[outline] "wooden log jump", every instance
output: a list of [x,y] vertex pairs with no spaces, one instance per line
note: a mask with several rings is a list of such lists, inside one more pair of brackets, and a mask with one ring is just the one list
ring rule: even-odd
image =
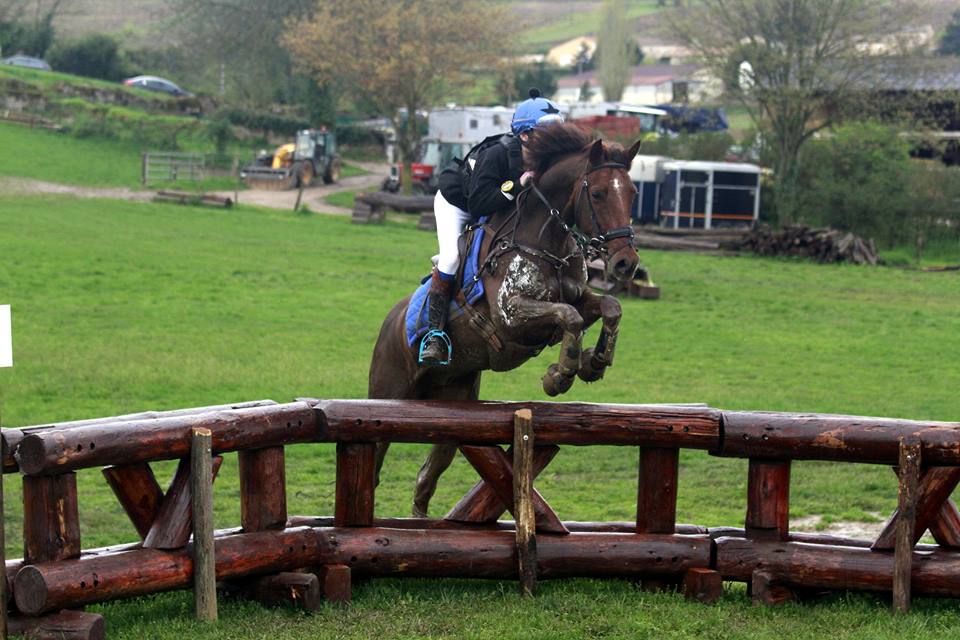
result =
[[[209,524],[194,530],[191,486],[209,487],[224,452],[239,452],[241,526],[213,534],[213,576],[233,593],[271,604],[284,602],[313,611],[321,598],[349,602],[353,577],[404,576],[522,579],[525,593],[532,594],[537,580],[577,576],[630,578],[653,590],[680,588],[690,598],[709,603],[720,596],[723,579],[749,582],[756,602],[771,605],[790,600],[802,589],[857,589],[895,593],[897,610],[906,611],[912,594],[960,597],[960,514],[949,496],[960,481],[960,424],[832,415],[724,411],[701,405],[629,405],[532,402],[525,403],[299,399],[285,404],[263,401],[140,414],[4,430],[3,472],[24,474],[24,558],[6,562],[8,594],[20,615],[15,624],[42,638],[58,629],[77,638],[103,637],[102,621],[71,609],[98,602],[191,587],[196,579],[196,545],[209,539]],[[789,531],[790,464],[795,458],[898,465],[901,483],[898,510],[875,542]],[[635,446],[639,453],[636,521],[596,523],[563,521],[535,488],[535,480],[565,445]],[[459,446],[481,478],[444,519],[378,518],[375,512],[375,449],[378,442],[442,443]],[[681,448],[749,459],[744,526],[709,529],[675,522]],[[287,516],[283,447],[305,443],[335,443],[337,454],[335,513],[331,516]],[[138,543],[84,551],[81,545],[75,471],[98,466],[130,520]],[[210,433],[210,471],[190,469],[193,432]],[[166,491],[156,482],[151,463],[179,459],[178,470]],[[929,528],[938,545],[916,544]],[[497,519],[510,510],[522,524]],[[208,587],[202,602],[216,602]]]

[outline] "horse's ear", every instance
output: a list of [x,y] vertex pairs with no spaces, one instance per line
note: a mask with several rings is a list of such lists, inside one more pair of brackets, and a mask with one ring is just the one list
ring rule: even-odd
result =
[[589,155],[590,164],[594,166],[602,164],[605,158],[605,153],[602,139],[598,139],[591,145]]
[[626,165],[630,166],[637,155],[641,147],[642,139],[638,139],[626,152]]

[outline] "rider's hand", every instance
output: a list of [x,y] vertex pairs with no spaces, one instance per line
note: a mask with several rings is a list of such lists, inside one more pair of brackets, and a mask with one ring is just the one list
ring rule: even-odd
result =
[[526,187],[530,185],[535,177],[535,173],[532,171],[527,171],[522,174],[519,180],[521,187]]

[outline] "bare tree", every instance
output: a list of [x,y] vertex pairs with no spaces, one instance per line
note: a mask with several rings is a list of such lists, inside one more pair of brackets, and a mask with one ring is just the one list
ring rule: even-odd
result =
[[629,33],[626,0],[605,0],[603,5],[602,24],[598,39],[599,62],[598,71],[598,78],[604,93],[604,99],[608,101],[619,101],[631,77],[634,56],[632,50],[637,49]]
[[418,113],[441,101],[452,87],[473,82],[475,71],[499,65],[516,28],[503,5],[476,0],[464,0],[454,3],[444,0],[407,0],[392,2],[377,0],[327,0],[318,4],[312,20],[292,23],[282,40],[292,57],[309,70],[319,83],[334,82],[354,99],[370,105],[391,119],[397,132],[398,149],[404,162],[410,162],[421,138]]
[[798,155],[804,143],[815,133],[831,124],[833,115],[851,92],[870,85],[884,63],[875,43],[890,42],[888,35],[902,29],[914,13],[908,0],[894,2],[873,0],[699,0],[667,14],[668,27],[675,37],[697,54],[703,64],[724,81],[728,92],[746,107],[758,130],[764,134],[776,157],[777,209],[787,219],[795,215]]
[[195,62],[192,71],[201,76],[210,84],[218,84],[221,68],[226,76],[230,93],[234,98],[261,105],[273,103],[280,95],[290,95],[290,85],[293,80],[292,66],[287,52],[279,43],[288,24],[307,19],[316,5],[316,0],[272,0],[268,3],[257,0],[168,0],[176,16],[174,23],[182,45],[191,51]]

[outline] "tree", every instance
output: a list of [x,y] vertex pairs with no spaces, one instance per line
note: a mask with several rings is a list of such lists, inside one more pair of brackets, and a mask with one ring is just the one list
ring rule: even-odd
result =
[[626,0],[604,0],[601,29],[598,39],[598,79],[603,90],[605,101],[619,101],[630,79],[637,48],[628,31]]
[[318,4],[311,20],[291,22],[281,41],[294,59],[309,71],[320,84],[334,83],[355,100],[366,102],[391,120],[397,133],[397,146],[403,162],[410,163],[421,137],[421,112],[438,103],[450,88],[468,83],[477,70],[494,66],[500,61],[516,27],[502,5],[475,0],[452,3],[445,0],[406,0],[386,3],[381,0],[328,0]]
[[51,48],[49,62],[55,69],[73,74],[113,81],[119,81],[127,72],[119,54],[117,42],[111,37],[105,34],[90,34],[77,40],[58,43]]
[[233,99],[264,106],[276,102],[295,102],[299,96],[297,82],[289,54],[278,42],[290,24],[308,19],[317,0],[273,0],[266,2],[259,0],[168,0],[176,17],[174,25],[181,47],[192,52],[192,63],[187,70],[195,82],[219,87],[221,64],[225,75],[227,95]]
[[960,56],[960,10],[956,10],[953,14],[950,22],[947,26],[943,35],[937,52],[942,55],[953,55]]
[[64,0],[37,0],[33,2],[26,0],[0,0],[0,53],[7,55],[21,53],[44,58],[54,39],[53,21],[64,5]]
[[775,203],[781,219],[792,220],[797,212],[796,192],[798,159],[802,147],[816,132],[831,125],[833,116],[852,90],[872,84],[884,59],[871,53],[867,44],[901,28],[913,13],[909,0],[894,3],[871,0],[702,0],[665,15],[672,34],[695,53],[715,76],[726,79],[729,93],[745,105],[756,126],[774,151],[776,180]]

